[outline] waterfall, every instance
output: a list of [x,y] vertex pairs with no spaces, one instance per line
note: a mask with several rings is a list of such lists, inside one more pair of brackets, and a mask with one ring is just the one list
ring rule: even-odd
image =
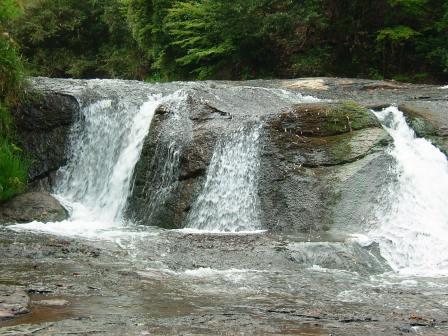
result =
[[124,226],[123,213],[130,190],[134,168],[140,156],[144,140],[149,128],[156,109],[165,98],[158,95],[152,95],[141,105],[124,100],[103,99],[83,108],[80,120],[73,126],[71,138],[71,157],[67,165],[59,171],[60,180],[54,194],[71,212],[70,220],[60,223],[50,223],[44,224],[36,222],[20,226],[21,228],[46,231],[59,234],[96,236],[100,232]]
[[369,237],[378,242],[383,256],[396,271],[402,274],[418,274],[423,275],[448,274],[448,161],[444,154],[427,140],[416,137],[413,131],[407,124],[402,112],[395,107],[390,107],[375,113],[393,139],[394,145],[390,152],[397,164],[393,167],[396,179],[387,189],[381,201],[382,206],[378,210],[376,216],[380,226],[368,235]]
[[242,128],[229,136],[219,140],[215,147],[213,155],[208,169],[205,183],[202,191],[193,205],[187,218],[188,228],[211,231],[225,231],[229,232],[252,231],[260,229],[260,224],[258,213],[257,179],[259,166],[259,157],[258,142],[261,130],[260,125],[250,129]]
[[95,216],[106,222],[115,222],[120,220],[128,196],[134,167],[140,155],[144,139],[148,131],[155,109],[159,105],[160,97],[155,96],[150,98],[140,107],[122,103],[113,103],[109,100],[104,100],[94,103],[83,110],[83,115],[85,122],[84,128],[72,145],[72,151],[73,155],[68,165],[63,171],[62,181],[58,187],[56,193],[66,200],[72,202],[77,202],[90,207]]

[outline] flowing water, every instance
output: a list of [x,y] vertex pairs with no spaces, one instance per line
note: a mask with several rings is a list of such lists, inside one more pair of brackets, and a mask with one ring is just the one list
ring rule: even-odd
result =
[[123,212],[129,194],[135,165],[139,158],[144,139],[149,129],[155,110],[163,100],[162,96],[154,95],[140,106],[123,101],[101,100],[82,109],[82,115],[78,123],[73,126],[71,150],[72,156],[67,166],[60,170],[60,181],[55,192],[56,196],[70,211],[71,215],[69,220],[59,223],[35,223],[19,226],[19,228],[45,231],[64,235],[97,236],[104,232],[122,228],[124,224]]
[[392,168],[397,179],[388,186],[380,201],[381,206],[377,210],[375,228],[368,236],[379,243],[381,252],[393,269],[402,274],[412,274],[427,275],[448,274],[448,162],[446,156],[428,140],[421,138],[417,138],[413,130],[409,127],[403,114],[397,107],[390,107],[375,113],[395,142],[390,152],[397,164]]
[[251,129],[243,128],[218,142],[215,148],[208,170],[203,190],[194,204],[187,220],[189,228],[201,230],[223,232],[253,231],[261,229],[259,217],[259,203],[257,193],[257,180],[259,165],[259,137],[261,130],[260,126],[256,125]]

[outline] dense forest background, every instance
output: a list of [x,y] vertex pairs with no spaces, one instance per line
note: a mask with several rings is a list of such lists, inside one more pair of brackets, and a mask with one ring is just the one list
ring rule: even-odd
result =
[[11,21],[6,30],[20,48],[32,75],[91,78],[96,77],[112,77],[147,80],[280,78],[322,75],[395,79],[399,80],[432,82],[446,80],[448,76],[448,0],[442,0],[181,0],[21,0],[22,15]]

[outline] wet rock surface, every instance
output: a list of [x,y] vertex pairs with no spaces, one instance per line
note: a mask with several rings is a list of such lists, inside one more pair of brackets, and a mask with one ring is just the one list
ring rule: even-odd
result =
[[411,102],[402,103],[398,106],[400,110],[404,112],[411,126],[415,131],[417,136],[426,138],[434,144],[443,152],[448,156],[448,104],[446,100],[437,100],[435,101]]
[[8,286],[0,284],[0,321],[11,319],[19,315],[28,313],[30,312],[29,307],[29,298],[25,291],[17,287],[12,286]]
[[25,223],[34,221],[47,222],[53,222],[62,221],[68,218],[69,215],[67,210],[59,203],[59,201],[49,194],[44,192],[29,192],[17,196],[7,202],[0,204],[0,224]]
[[[2,230],[0,234],[0,248],[2,273],[0,277],[1,293],[14,293],[20,287],[19,295],[12,304],[28,302],[30,312],[0,322],[0,335],[32,334],[37,335],[85,334],[130,335],[159,334],[169,335],[188,334],[244,334],[377,335],[404,335],[410,332],[428,335],[445,335],[448,330],[448,320],[445,313],[447,283],[444,279],[406,278],[381,274],[376,266],[366,266],[370,257],[358,255],[356,261],[350,262],[350,252],[359,247],[345,243],[315,243],[297,242],[294,238],[269,234],[235,235],[192,234],[172,231],[158,231],[128,239],[120,239],[119,245],[111,241],[90,242]],[[53,307],[36,302],[64,300],[66,305]],[[31,304],[22,297],[32,297]],[[346,262],[333,262],[338,259]]]
[[31,182],[35,182],[33,186],[35,190],[49,190],[53,181],[53,175],[55,171],[65,164],[67,160],[70,129],[74,120],[79,117],[79,105],[75,97],[61,92],[53,92],[36,90],[32,89],[28,94],[28,98],[22,103],[14,113],[15,123],[17,131],[17,136],[20,141],[20,145],[29,157],[30,161],[29,177]]
[[[260,124],[264,125],[260,140],[261,144],[260,187],[259,197],[262,204],[263,227],[284,232],[303,232],[309,229],[299,223],[297,214],[302,213],[305,205],[295,199],[285,201],[293,189],[296,195],[310,194],[310,198],[316,198],[316,207],[309,210],[317,217],[331,216],[333,196],[323,185],[328,185],[332,170],[319,168],[351,163],[378,151],[384,153],[390,139],[369,110],[353,102],[335,103],[305,103],[316,99],[280,89],[269,90],[258,87],[221,85],[210,88],[196,88],[185,92],[184,100],[180,103],[167,103],[158,109],[144,146],[142,156],[136,167],[134,189],[129,201],[128,214],[139,222],[170,228],[183,227],[192,204],[201,190],[216,143],[236,132],[246,131]],[[329,201],[322,206],[318,205],[319,194]],[[322,231],[329,222],[321,220],[322,226],[313,230]],[[166,162],[170,160],[174,166],[167,166]],[[304,223],[310,223],[310,219],[305,217]],[[158,180],[157,176],[164,176],[164,180]],[[299,106],[296,101],[304,101]],[[326,190],[315,191],[319,188]]]

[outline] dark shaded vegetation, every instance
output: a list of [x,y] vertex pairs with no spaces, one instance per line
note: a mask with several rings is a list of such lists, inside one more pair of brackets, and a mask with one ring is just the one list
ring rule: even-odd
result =
[[5,30],[6,23],[20,13],[19,8],[14,0],[3,0],[0,4],[0,112],[0,202],[4,201],[21,192],[25,189],[27,177],[27,164],[22,155],[21,149],[14,144],[14,134],[13,119],[9,110],[18,104],[22,96],[24,81],[24,71],[21,59],[15,43]]
[[418,82],[436,82],[448,79],[448,2],[444,0],[239,0],[232,1],[212,0],[24,0],[25,14],[10,27],[14,39],[18,41],[34,75],[89,78],[96,77],[110,77],[144,79],[148,80],[282,78],[325,75],[354,77],[385,78]]
[[148,71],[143,53],[131,36],[129,28],[126,22],[126,13],[123,6],[119,1],[101,0],[40,0],[36,1],[26,1],[25,12],[15,23],[12,27],[14,37],[21,46],[23,55],[28,59],[32,75],[43,75],[53,77],[79,77],[84,78],[107,77],[137,78],[141,80]]

